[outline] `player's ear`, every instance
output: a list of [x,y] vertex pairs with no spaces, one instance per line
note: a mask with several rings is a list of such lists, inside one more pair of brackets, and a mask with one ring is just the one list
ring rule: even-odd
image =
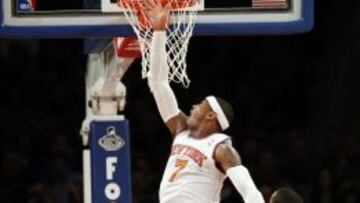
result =
[[207,114],[207,116],[206,116],[208,120],[216,120],[217,118],[217,114],[215,112],[211,111],[210,110]]

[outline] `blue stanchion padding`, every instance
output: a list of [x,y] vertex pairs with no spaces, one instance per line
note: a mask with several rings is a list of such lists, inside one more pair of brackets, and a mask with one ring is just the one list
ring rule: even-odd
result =
[[89,141],[91,153],[91,183],[92,203],[131,203],[131,196],[130,149],[129,129],[127,120],[117,121],[119,120],[111,121],[98,121],[96,120],[91,122],[90,129],[90,139]]

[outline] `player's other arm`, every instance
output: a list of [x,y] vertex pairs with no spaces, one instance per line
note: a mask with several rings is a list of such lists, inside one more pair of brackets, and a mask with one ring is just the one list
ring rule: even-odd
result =
[[157,104],[158,109],[163,120],[171,131],[172,135],[174,135],[186,129],[186,116],[179,110],[177,101],[175,95],[170,86],[168,78],[169,72],[169,67],[167,62],[166,47],[166,29],[169,16],[169,4],[163,7],[159,2],[155,3],[150,0],[146,0],[144,3],[145,11],[154,31],[151,43],[150,54],[150,69],[148,79],[148,84]]
[[215,151],[214,157],[217,163],[226,174],[242,197],[245,203],[265,203],[262,195],[257,188],[254,183],[250,175],[248,170],[242,165],[240,157],[238,153],[230,144],[226,143],[221,143],[223,144],[218,145]]

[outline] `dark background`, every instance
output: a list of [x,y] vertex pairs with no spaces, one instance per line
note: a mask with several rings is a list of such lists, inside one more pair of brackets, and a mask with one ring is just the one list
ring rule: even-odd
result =
[[[233,104],[236,113],[234,125],[226,132],[233,137],[234,145],[266,198],[280,186],[291,186],[304,197],[306,203],[358,203],[360,191],[360,150],[359,145],[360,123],[360,3],[355,0],[343,2],[332,0],[317,0],[315,10],[315,27],[310,33],[279,36],[240,36],[192,37],[188,55],[188,73],[192,82],[189,89],[184,89],[181,85],[173,84],[181,108],[187,113],[192,103],[200,101],[206,95],[213,94],[223,97]],[[5,203],[27,202],[32,203],[71,203],[82,202],[82,174],[81,141],[79,135],[80,125],[85,116],[85,84],[86,56],[82,52],[83,41],[78,39],[48,40],[8,40],[0,39],[1,102],[0,113],[2,129],[0,147],[0,202]],[[122,80],[128,89],[127,104],[125,115],[130,121],[132,138],[132,171],[134,203],[157,202],[158,188],[171,143],[170,135],[160,118],[145,80],[140,79],[140,60],[136,62]],[[240,196],[227,181],[223,191],[223,203],[241,202]],[[61,1],[62,6],[69,7],[82,4],[75,1]]]

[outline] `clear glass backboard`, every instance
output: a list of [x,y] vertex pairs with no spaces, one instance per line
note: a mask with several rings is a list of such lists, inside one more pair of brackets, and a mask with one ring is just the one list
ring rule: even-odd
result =
[[[76,38],[99,37],[128,36],[134,35],[132,30],[121,11],[116,4],[116,0],[64,0],[60,1],[38,0],[1,0],[0,9],[0,36],[12,38]],[[313,25],[313,0],[205,0],[203,10],[199,11],[194,32],[194,35],[231,35],[276,34],[287,34],[305,32],[311,29]]]

